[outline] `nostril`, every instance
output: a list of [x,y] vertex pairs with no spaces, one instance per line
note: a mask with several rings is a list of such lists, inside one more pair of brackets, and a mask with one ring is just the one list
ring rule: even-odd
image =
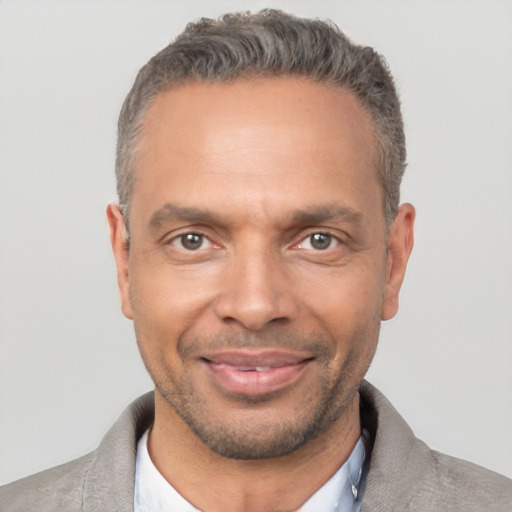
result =
[[283,324],[289,322],[289,320],[287,317],[283,316],[282,317],[278,317],[271,319],[269,323],[278,324]]

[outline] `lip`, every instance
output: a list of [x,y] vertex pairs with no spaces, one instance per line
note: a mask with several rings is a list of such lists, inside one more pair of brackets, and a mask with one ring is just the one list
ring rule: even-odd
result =
[[312,360],[311,354],[296,353],[271,350],[237,350],[202,355],[201,360],[206,367],[210,375],[218,386],[223,390],[231,394],[243,395],[256,397],[274,392],[291,385],[298,380]]

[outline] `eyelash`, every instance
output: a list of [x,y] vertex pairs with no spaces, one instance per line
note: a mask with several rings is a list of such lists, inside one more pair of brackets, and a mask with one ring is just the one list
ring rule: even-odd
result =
[[[315,231],[302,238],[300,242],[295,245],[299,248],[304,248],[300,245],[304,245],[305,242],[309,241],[310,247],[304,249],[308,250],[315,250],[321,252],[326,251],[333,248],[333,243],[335,247],[342,243],[340,239],[336,236],[328,232],[320,231]],[[312,240],[314,236],[321,237],[327,237],[329,242],[327,247],[321,249],[319,248],[312,247]]]
[[[301,239],[298,243],[293,246],[299,249],[308,250],[312,250],[320,252],[326,251],[333,248],[333,243],[337,246],[342,244],[341,240],[336,236],[328,232],[320,231],[316,231],[308,234]],[[202,246],[206,243],[205,242],[209,243],[210,247],[215,245],[208,236],[203,233],[196,231],[189,231],[175,236],[167,243],[187,252],[194,252],[206,248]],[[193,236],[201,238],[201,244],[195,248],[185,247],[183,242],[186,236],[193,237]],[[311,242],[313,237],[318,236],[328,238],[328,246],[324,248],[317,248],[313,247]],[[302,246],[309,241],[310,247],[305,248]]]
[[[209,237],[204,234],[200,232],[194,231],[186,232],[178,235],[169,240],[167,244],[177,246],[178,242],[181,247],[179,248],[188,252],[194,252],[204,248],[203,246],[206,241],[213,246],[213,242],[209,238]],[[200,246],[194,249],[188,248],[184,246],[183,241],[186,236],[195,237],[201,237],[201,242]]]

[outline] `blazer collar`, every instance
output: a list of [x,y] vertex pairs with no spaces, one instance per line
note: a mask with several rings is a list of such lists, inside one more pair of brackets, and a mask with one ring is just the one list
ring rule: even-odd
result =
[[104,437],[97,449],[93,460],[85,479],[82,508],[83,512],[96,512],[108,510],[119,512],[133,512],[133,503],[137,441],[146,429],[153,423],[154,415],[154,394],[150,392],[139,398],[128,407]]
[[364,380],[360,388],[362,420],[363,424],[372,434],[374,442],[362,505],[361,512],[397,512],[405,510],[417,488],[426,477],[426,468],[422,469],[418,464],[418,460],[424,460],[428,455],[429,450],[427,446],[416,438],[408,425],[390,403],[377,389]]
[[[367,382],[363,381],[360,388],[362,424],[369,432],[373,442],[369,471],[365,487],[361,512],[399,512],[410,499],[409,497],[423,477],[414,461],[428,452],[428,448],[416,438],[410,428],[384,396]],[[154,395],[151,391],[133,402],[124,412],[104,437],[96,451],[92,462],[85,478],[82,508],[83,512],[95,512],[107,510],[115,510],[119,512],[133,512],[133,503],[136,453],[138,440],[154,421]]]

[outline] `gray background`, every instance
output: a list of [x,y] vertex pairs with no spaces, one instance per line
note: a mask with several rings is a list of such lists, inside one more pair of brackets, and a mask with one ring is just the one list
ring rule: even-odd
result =
[[117,113],[139,67],[195,17],[219,15],[226,11],[278,6],[302,15],[330,17],[357,41],[374,46],[387,57],[401,91],[409,146],[409,171],[404,181],[403,199],[414,203],[418,211],[416,245],[404,287],[399,316],[384,325],[380,346],[369,379],[383,390],[419,435],[434,447],[512,476],[512,63],[512,3],[508,1],[342,1],[104,1],[0,1],[0,483],[71,459],[93,448],[129,400],[152,387],[136,351],[132,326],[120,313],[113,260],[110,254],[104,206],[115,198],[113,166]]

